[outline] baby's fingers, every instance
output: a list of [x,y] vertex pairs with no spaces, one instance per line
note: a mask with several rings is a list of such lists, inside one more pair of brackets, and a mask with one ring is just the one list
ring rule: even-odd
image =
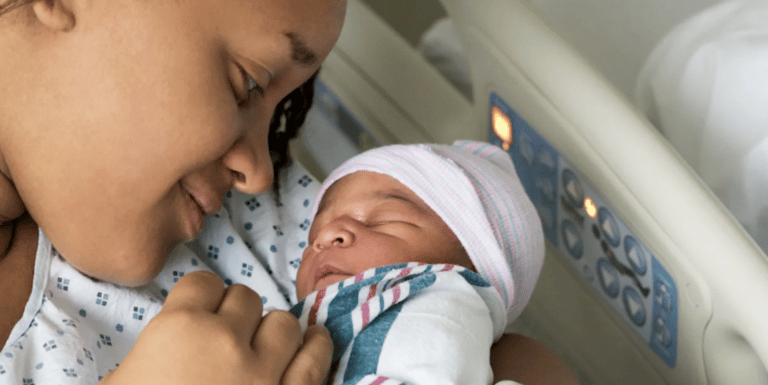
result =
[[220,277],[213,273],[208,271],[197,271],[183,275],[169,293],[162,310],[166,312],[183,309],[190,310],[200,310],[208,312],[215,312],[218,308],[221,302],[225,292],[225,287]]
[[323,384],[325,380],[331,365],[333,352],[333,343],[330,334],[326,328],[320,325],[316,325],[307,329],[301,349],[296,354],[287,369],[281,382],[282,385],[292,385],[297,384],[318,385]]

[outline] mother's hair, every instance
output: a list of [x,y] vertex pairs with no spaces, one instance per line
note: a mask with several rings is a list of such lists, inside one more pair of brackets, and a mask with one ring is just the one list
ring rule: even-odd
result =
[[7,1],[0,3],[0,17],[4,14],[9,12],[14,9],[25,5],[30,3],[34,0],[7,0]]
[[274,177],[273,189],[276,195],[278,194],[279,184],[279,174],[282,169],[291,164],[291,158],[289,152],[289,142],[297,136],[301,128],[312,105],[314,96],[314,87],[318,72],[315,72],[307,81],[284,98],[277,106],[269,127],[268,145],[273,165]]

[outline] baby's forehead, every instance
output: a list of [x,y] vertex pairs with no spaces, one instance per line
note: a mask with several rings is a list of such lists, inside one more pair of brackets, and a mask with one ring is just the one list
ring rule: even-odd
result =
[[337,204],[342,204],[355,197],[377,200],[391,199],[401,201],[409,204],[418,210],[431,209],[414,191],[390,175],[371,171],[366,171],[362,170],[353,172],[342,177],[334,182],[328,187],[320,198],[318,205],[317,214],[322,211]]

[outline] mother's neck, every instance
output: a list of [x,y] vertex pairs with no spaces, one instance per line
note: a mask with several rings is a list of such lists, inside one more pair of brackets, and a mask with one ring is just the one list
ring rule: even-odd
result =
[[12,239],[13,239],[16,226],[14,221],[9,221],[0,225],[0,261],[4,258],[10,248]]
[[14,104],[18,99],[19,84],[14,82],[19,78],[23,78],[24,73],[18,70],[23,66],[18,62],[21,55],[11,53],[17,51],[21,40],[19,31],[21,26],[28,24],[24,22],[26,13],[24,9],[18,9],[7,14],[0,15],[0,73],[4,74],[0,79],[0,224],[8,222],[19,217],[26,211],[24,206],[13,182],[10,169],[6,161],[5,151],[9,151],[11,131],[15,126],[13,112],[25,110]]
[[13,238],[14,220],[19,218],[25,211],[24,206],[14,186],[8,178],[4,174],[0,173],[0,261],[5,257],[10,247]]
[[8,222],[21,216],[26,211],[20,197],[12,181],[0,172],[0,224]]
[[37,246],[38,234],[37,226],[28,215],[24,215],[5,225],[0,226],[0,240],[8,239],[9,245],[0,249],[5,254],[0,260],[0,292],[2,296],[0,300],[0,347],[4,346],[14,326],[22,317],[32,290]]

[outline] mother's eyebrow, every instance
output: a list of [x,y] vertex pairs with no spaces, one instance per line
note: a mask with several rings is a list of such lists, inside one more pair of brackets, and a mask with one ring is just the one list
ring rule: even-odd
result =
[[291,57],[293,61],[303,66],[308,67],[314,65],[317,61],[317,54],[308,47],[305,41],[296,34],[292,32],[283,33],[289,39],[291,46]]

